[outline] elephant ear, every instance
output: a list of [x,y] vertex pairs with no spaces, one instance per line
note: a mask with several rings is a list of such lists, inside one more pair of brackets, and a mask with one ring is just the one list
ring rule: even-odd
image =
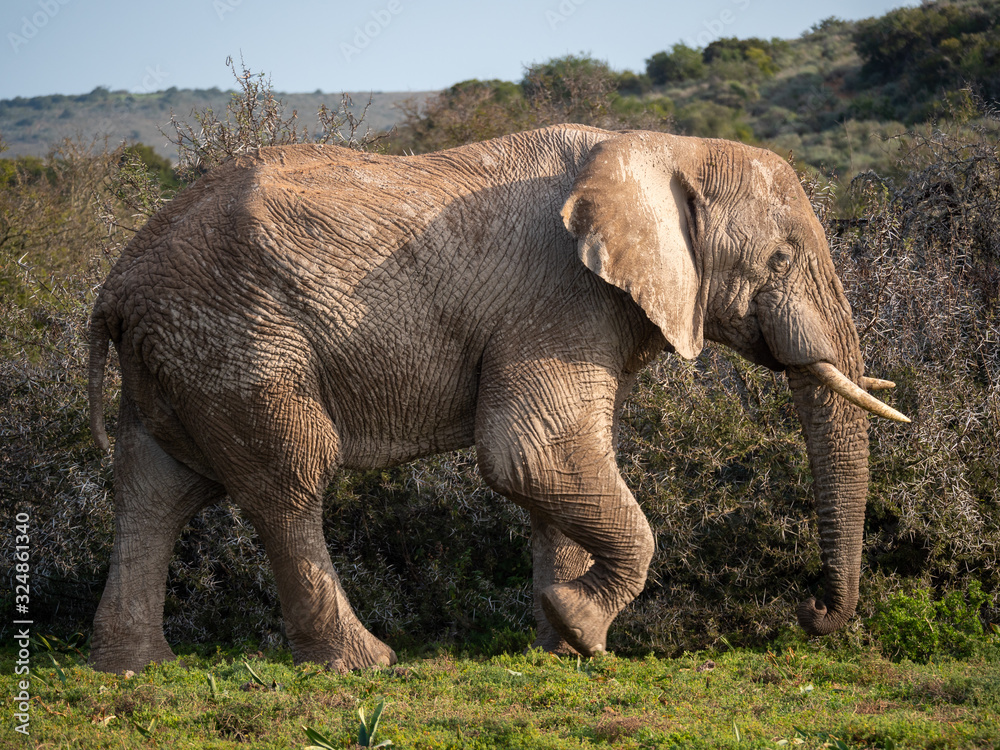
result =
[[704,304],[701,300],[701,280],[696,255],[698,206],[704,203],[682,161],[692,162],[691,144],[662,142],[648,134],[628,134],[599,143],[577,177],[561,213],[565,226],[578,239],[578,253],[583,263],[602,279],[630,294],[677,352],[686,358],[695,358],[703,348]]

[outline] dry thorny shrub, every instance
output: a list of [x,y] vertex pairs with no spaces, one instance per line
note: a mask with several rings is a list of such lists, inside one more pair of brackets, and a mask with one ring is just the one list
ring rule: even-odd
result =
[[906,163],[913,166],[901,180],[889,181],[870,174],[857,177],[853,188],[864,193],[869,212],[867,227],[844,239],[837,261],[859,318],[865,357],[873,371],[898,380],[897,399],[914,420],[912,427],[877,430],[872,452],[875,484],[869,516],[869,560],[891,560],[892,566],[879,566],[879,571],[897,569],[942,585],[976,576],[990,593],[997,594],[1000,545],[1000,468],[997,463],[1000,422],[1000,219],[997,209],[1000,192],[1000,122],[995,111],[986,110],[984,119],[964,128],[961,139],[939,131],[909,134],[905,139]]
[[[93,156],[90,144],[62,143],[36,168],[7,166],[0,196],[0,444],[0,516],[4,521],[0,535],[6,549],[12,549],[13,514],[30,510],[32,616],[75,610],[75,606],[92,609],[99,571],[106,566],[110,537],[109,475],[87,438],[86,373],[87,346],[85,332],[92,290],[102,272],[90,263],[102,234],[91,209],[92,198],[108,171],[109,160],[105,155]],[[12,576],[11,558],[5,557],[4,572]],[[5,586],[4,595],[12,598],[14,586]],[[68,581],[66,588],[52,588],[57,581]]]
[[[896,183],[866,175],[855,182],[865,219],[831,229],[831,248],[852,305],[870,372],[900,383],[887,397],[915,419],[911,427],[872,421],[872,481],[860,610],[867,617],[885,597],[914,581],[956,588],[972,577],[996,595],[1000,530],[996,444],[1000,417],[997,292],[998,248],[996,118],[988,114],[978,128],[909,136],[910,151]],[[796,604],[821,583],[819,550],[811,514],[808,464],[784,378],[748,364],[721,347],[711,347],[695,363],[664,356],[646,370],[626,408],[620,442],[620,465],[657,534],[658,546],[646,592],[616,620],[611,647],[626,651],[701,647],[726,632],[756,643],[792,622]],[[360,616],[376,633],[394,639],[468,638],[491,628],[525,629],[530,626],[530,562],[526,513],[484,488],[470,450],[381,471],[342,473],[328,493],[324,524],[335,565]],[[4,277],[2,378],[4,405],[0,434],[7,447],[0,474],[4,514],[33,509],[33,573],[42,608],[58,628],[88,628],[106,570],[111,534],[109,462],[90,445],[86,421],[84,320],[94,281],[77,279],[69,306],[39,293],[38,278]],[[271,575],[255,532],[235,508],[227,503],[201,512],[184,532],[171,566],[166,616],[168,639],[281,642],[280,621]],[[119,158],[104,213],[116,217],[107,236],[111,253],[156,202],[144,199],[135,164]],[[190,165],[207,164],[238,148],[214,117],[206,113],[197,148],[185,130]],[[254,121],[288,121],[259,94],[233,101]],[[27,210],[11,210],[21,189],[4,192],[5,221],[16,214],[19,227],[46,224]],[[808,185],[822,217],[829,215],[829,189]],[[268,126],[265,137],[291,138],[292,129]],[[65,204],[48,194],[37,204],[55,211]],[[110,413],[118,382],[111,376],[106,399]],[[0,245],[5,261],[19,254],[8,240]]]
[[241,73],[237,72],[231,57],[226,60],[240,89],[232,98],[223,121],[211,109],[191,112],[195,124],[180,121],[173,113],[170,120],[175,134],[168,137],[178,149],[179,158],[178,173],[182,180],[191,181],[226,160],[265,146],[277,146],[308,142],[323,144],[331,143],[364,150],[374,147],[388,136],[361,127],[371,100],[358,116],[354,114],[350,97],[343,93],[340,105],[334,110],[322,104],[317,114],[317,124],[311,137],[307,126],[301,124],[296,109],[286,116],[284,103],[273,92],[270,79],[261,74],[252,73],[241,60]]

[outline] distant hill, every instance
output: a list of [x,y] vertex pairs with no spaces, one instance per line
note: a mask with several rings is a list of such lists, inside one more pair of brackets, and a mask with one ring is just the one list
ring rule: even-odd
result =
[[[520,82],[465,80],[441,92],[375,93],[365,121],[376,131],[400,125],[388,147],[392,153],[421,153],[558,122],[573,121],[602,127],[665,130],[694,136],[731,138],[792,156],[797,164],[846,180],[869,168],[890,176],[898,161],[899,133],[942,120],[970,121],[986,106],[1000,107],[1000,0],[926,0],[918,6],[895,9],[882,16],[856,21],[828,17],[794,39],[720,38],[697,50],[680,43],[651,54],[643,71],[615,71],[604,60],[571,55],[531,66]],[[82,96],[50,96],[0,101],[0,134],[10,148],[6,156],[43,155],[63,138],[107,138],[112,148],[124,139],[152,146],[161,157],[177,158],[160,129],[170,132],[170,114],[193,124],[192,110],[224,111],[232,93],[214,89],[132,94],[99,88]],[[337,108],[340,94],[277,94],[312,132],[319,105]],[[368,94],[353,94],[355,113],[368,101]],[[409,99],[420,106],[405,110],[399,107]]]
[[408,119],[398,130],[392,147],[407,152],[434,150],[554,122],[569,121],[614,128],[663,130],[694,136],[728,138],[759,145],[794,158],[796,164],[848,182],[854,174],[871,169],[890,177],[899,162],[900,134],[942,121],[972,122],[987,108],[1000,108],[1000,0],[926,0],[918,6],[896,9],[882,16],[856,21],[828,17],[794,39],[717,38],[701,49],[677,43],[648,57],[645,71],[617,71],[598,58],[570,55],[530,66],[521,82],[466,80],[427,100],[422,117]]
[[[224,113],[232,91],[171,88],[160,92],[137,94],[100,87],[87,94],[71,96],[58,95],[0,100],[0,132],[9,149],[3,156],[44,156],[54,144],[66,138],[94,140],[102,144],[105,139],[112,148],[125,140],[144,143],[154,148],[159,155],[176,160],[176,151],[161,131],[171,134],[170,122],[171,112],[181,121],[195,123],[190,112],[210,107],[217,113]],[[374,130],[385,131],[404,118],[399,106],[408,100],[421,104],[434,92],[358,92],[351,94],[354,114],[358,117],[371,96],[371,104],[364,121]],[[309,94],[277,94],[286,105],[286,113],[297,110],[302,125],[312,130],[316,121],[315,114],[322,103],[333,109],[339,106],[341,94],[317,92]]]

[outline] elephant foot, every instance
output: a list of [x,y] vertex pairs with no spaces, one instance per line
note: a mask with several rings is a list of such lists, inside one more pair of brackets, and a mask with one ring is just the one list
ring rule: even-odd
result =
[[120,674],[130,671],[138,674],[150,663],[162,663],[174,660],[176,656],[161,635],[158,639],[154,639],[146,644],[137,644],[134,639],[123,638],[117,639],[95,637],[87,663],[96,671]]
[[607,629],[617,613],[609,614],[599,606],[580,584],[573,582],[552,585],[541,593],[541,605],[549,622],[570,647],[584,656],[591,656],[596,653],[605,651]]
[[397,656],[394,650],[366,630],[362,630],[356,637],[343,640],[335,646],[304,648],[296,648],[293,643],[293,655],[295,664],[310,662],[321,664],[333,671],[343,674],[356,670],[381,666],[390,666],[398,662]]
[[536,639],[524,652],[526,654],[532,650],[541,650],[555,656],[576,656],[580,653],[568,643],[565,639],[559,638],[559,642],[554,645],[548,645]]
[[540,623],[535,641],[531,645],[528,650],[535,649],[539,649],[558,656],[571,656],[578,655],[579,652],[574,648],[560,635],[552,628],[550,623],[547,620],[544,624]]

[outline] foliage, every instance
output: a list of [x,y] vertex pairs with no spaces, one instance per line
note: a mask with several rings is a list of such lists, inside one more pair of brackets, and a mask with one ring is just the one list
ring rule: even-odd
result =
[[570,55],[527,67],[520,86],[529,99],[550,102],[554,105],[566,107],[570,111],[586,112],[603,106],[605,99],[615,87],[615,74],[605,62],[586,56]]
[[872,619],[870,626],[882,649],[893,661],[905,658],[923,663],[929,658],[943,653],[958,658],[968,658],[982,651],[987,645],[979,613],[990,603],[989,598],[984,594],[978,581],[972,579],[966,592],[953,590],[937,601],[932,601],[930,589],[923,587],[916,588],[910,593],[896,592]]
[[646,73],[654,84],[660,85],[673,82],[680,82],[702,78],[706,72],[706,67],[703,61],[701,52],[682,43],[675,43],[669,53],[664,51],[656,53],[646,60]]
[[373,745],[386,702],[383,698],[373,710],[370,717],[366,717],[365,711],[363,706],[358,709],[357,715],[360,721],[358,733],[358,745],[364,747],[381,747],[388,746],[393,744],[391,740],[385,740],[377,745]]
[[625,71],[616,75],[616,89],[620,94],[638,97],[650,92],[653,84],[648,75],[644,74],[637,74],[631,71]]
[[455,85],[420,106],[416,101],[404,108],[405,118],[392,142],[394,152],[421,153],[451,147],[524,130],[566,122],[574,122],[613,129],[632,128],[662,130],[669,126],[673,104],[662,97],[642,99],[618,93],[630,88],[642,90],[647,83],[639,76],[614,73],[605,62],[586,56],[570,55],[527,67],[520,83],[470,80]]
[[[943,748],[991,747],[1000,741],[1000,664],[996,650],[968,662],[891,663],[879,654],[861,650],[830,650],[816,641],[790,641],[764,652],[742,649],[689,653],[675,659],[598,657],[591,659],[558,658],[535,651],[487,657],[435,652],[422,659],[403,654],[399,665],[340,675],[308,663],[294,667],[286,650],[247,655],[236,650],[186,649],[181,661],[151,666],[132,677],[96,673],[82,664],[85,653],[55,651],[65,682],[47,660],[33,659],[31,734],[38,744],[62,747],[250,747],[273,750],[303,747],[303,726],[324,728],[306,737],[318,747],[356,747],[359,730],[358,708],[382,701],[394,708],[379,727],[376,741],[391,741],[394,747],[453,748],[718,748],[796,746]],[[0,652],[0,689],[15,695],[15,649],[8,641]],[[265,685],[246,680],[248,664]]]
[[[108,497],[109,475],[87,434],[86,377],[86,325],[93,288],[107,269],[99,250],[104,233],[93,211],[94,194],[102,189],[114,158],[104,154],[93,156],[87,144],[66,142],[53,149],[43,161],[17,159],[11,163],[0,196],[0,399],[0,440],[6,446],[0,459],[0,539],[10,547],[16,512],[31,512],[32,616],[43,622],[59,613],[81,623],[92,612],[107,562],[112,522]],[[6,586],[1,601],[12,606],[13,588]],[[5,580],[12,569],[8,559],[2,568]],[[115,388],[116,376],[111,374],[108,387]]]
[[399,152],[422,152],[438,150],[452,146],[492,138],[511,132],[529,129],[540,124],[539,114],[533,110],[518,84],[499,80],[481,81],[474,79],[455,84],[425,103],[412,101],[403,106],[404,120],[392,141],[392,150]]
[[159,185],[162,192],[168,194],[179,189],[182,185],[170,160],[157,154],[152,147],[142,143],[135,143],[124,148],[123,159],[137,159],[145,169]]
[[858,51],[864,63],[862,72],[871,79],[881,82],[895,82],[900,89],[900,96],[924,100],[938,95],[941,90],[956,90],[971,81],[977,82],[983,96],[994,100],[1000,96],[1000,3],[996,0],[981,0],[977,2],[932,2],[909,8],[899,8],[879,18],[869,19],[859,24],[854,36]]
[[724,138],[743,141],[753,140],[753,132],[740,108],[710,101],[697,101],[682,108],[678,111],[676,119],[678,125],[685,133],[711,133],[712,137]]
[[787,48],[787,43],[777,39],[768,41],[752,37],[747,39],[723,38],[711,42],[702,52],[703,62],[711,69],[720,70],[722,63],[745,64],[740,67],[749,78],[773,77],[780,69],[775,59]]
[[[940,589],[965,589],[977,581],[991,598],[999,591],[998,566],[1000,515],[1000,474],[994,444],[1000,429],[1000,269],[1000,227],[995,209],[1000,173],[1000,124],[994,111],[984,111],[985,118],[973,124],[915,131],[900,138],[907,169],[893,180],[865,173],[855,180],[858,220],[845,223],[837,260],[861,330],[864,359],[872,371],[897,380],[901,407],[917,418],[910,430],[878,429],[872,447],[873,488],[869,500],[867,554],[870,584],[881,588],[894,576],[933,580]],[[982,611],[987,621],[997,621],[995,603]]]
[[94,144],[77,141],[64,141],[52,147],[45,159],[29,157],[0,161],[0,249],[5,254],[5,262],[0,273],[0,284],[6,293],[16,287],[15,277],[31,268],[37,273],[39,282],[47,286],[58,285],[59,276],[86,265],[90,253],[98,241],[99,233],[88,210],[95,190],[107,172],[107,161],[93,158],[91,152]]

